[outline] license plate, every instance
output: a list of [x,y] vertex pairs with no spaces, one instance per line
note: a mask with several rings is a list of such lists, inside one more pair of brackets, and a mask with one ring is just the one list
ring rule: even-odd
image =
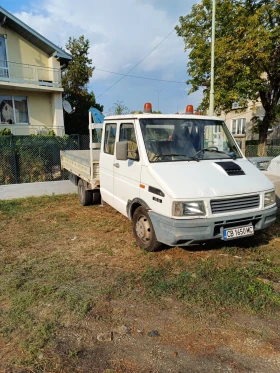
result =
[[224,240],[228,240],[240,237],[249,236],[253,235],[254,233],[254,229],[252,225],[248,225],[250,226],[246,226],[234,228],[224,229],[223,234],[223,238]]

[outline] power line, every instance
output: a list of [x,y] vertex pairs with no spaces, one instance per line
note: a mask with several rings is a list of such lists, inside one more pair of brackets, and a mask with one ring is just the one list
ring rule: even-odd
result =
[[112,88],[118,83],[126,76],[132,71],[147,58],[150,54],[164,42],[175,30],[174,28],[166,37],[151,50],[146,56],[142,59],[132,68],[118,80],[107,89],[99,95],[96,97],[98,98],[100,97]]
[[138,76],[130,75],[128,73],[126,74],[119,73],[106,70],[95,68],[96,71],[106,72],[107,73],[129,77],[141,79],[157,81],[163,82],[174,83],[184,84],[186,83],[181,81],[169,80],[161,79]]

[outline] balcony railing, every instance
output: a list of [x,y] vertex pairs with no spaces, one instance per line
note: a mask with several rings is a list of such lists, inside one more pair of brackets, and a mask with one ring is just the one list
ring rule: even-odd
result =
[[0,82],[3,81],[14,83],[20,83],[37,85],[42,86],[46,86],[60,88],[61,86],[61,70],[57,68],[44,67],[36,65],[18,63],[16,62],[6,61],[0,60]]

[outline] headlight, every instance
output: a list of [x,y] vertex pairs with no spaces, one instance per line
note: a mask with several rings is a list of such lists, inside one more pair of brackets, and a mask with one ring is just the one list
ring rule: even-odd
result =
[[205,216],[206,212],[205,211],[205,206],[203,201],[192,201],[190,202],[173,202],[172,215],[175,216]]
[[275,191],[271,191],[273,192],[268,192],[264,194],[264,207],[270,206],[271,205],[275,203]]

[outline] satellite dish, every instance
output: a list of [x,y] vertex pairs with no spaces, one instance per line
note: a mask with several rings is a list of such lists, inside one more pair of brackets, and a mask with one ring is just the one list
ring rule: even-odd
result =
[[69,114],[72,113],[73,109],[72,111],[72,107],[71,105],[67,100],[63,100],[62,104],[63,108],[65,111],[66,112]]

